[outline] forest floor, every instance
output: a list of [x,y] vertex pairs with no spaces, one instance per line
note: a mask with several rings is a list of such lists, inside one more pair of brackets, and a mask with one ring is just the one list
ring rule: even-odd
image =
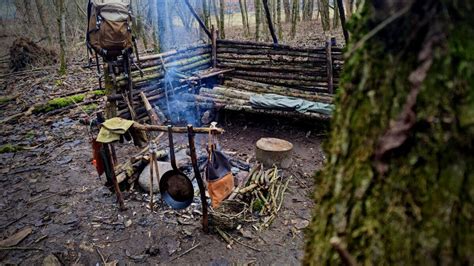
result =
[[[255,142],[262,137],[274,137],[286,139],[294,144],[294,154],[292,166],[281,174],[286,178],[292,177],[281,209],[275,221],[265,230],[257,230],[249,223],[242,223],[242,229],[228,233],[244,245],[235,242],[230,246],[216,233],[203,233],[201,226],[201,216],[192,209],[200,209],[195,204],[188,210],[176,212],[161,204],[153,213],[146,207],[148,200],[145,193],[137,188],[124,194],[127,210],[122,212],[118,210],[115,196],[104,186],[105,178],[99,179],[92,163],[92,153],[86,127],[78,122],[89,115],[78,107],[57,112],[21,116],[1,125],[0,134],[0,146],[14,145],[0,152],[0,182],[1,186],[0,213],[0,239],[8,239],[18,232],[25,233],[17,244],[9,248],[0,248],[0,263],[29,265],[41,263],[52,255],[65,265],[75,264],[80,265],[103,264],[112,265],[144,264],[197,264],[226,265],[231,263],[248,264],[298,264],[303,257],[304,229],[309,223],[313,204],[310,194],[314,191],[312,174],[322,166],[325,159],[321,147],[324,136],[317,124],[296,124],[276,118],[248,116],[241,114],[227,114],[219,125],[227,131],[220,138],[222,148],[233,153],[235,158],[255,164]],[[96,84],[95,72],[81,68],[82,62],[70,63],[67,75],[61,77],[56,74],[56,66],[42,68],[13,75],[3,75],[0,81],[1,101],[0,121],[12,115],[23,112],[32,106],[60,96],[93,89]],[[119,154],[135,154],[139,149],[129,145],[120,149]],[[103,99],[94,99],[94,105],[103,106]],[[198,139],[197,143],[206,143],[206,139]]]

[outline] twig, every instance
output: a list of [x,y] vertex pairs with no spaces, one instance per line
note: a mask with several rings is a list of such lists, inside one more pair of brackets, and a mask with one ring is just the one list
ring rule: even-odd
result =
[[259,249],[244,243],[239,241],[235,238],[229,234],[227,234],[232,240],[241,245],[251,249],[255,251],[260,252],[261,250]]
[[26,214],[24,214],[14,220],[5,225],[4,225],[1,227],[0,228],[3,229],[8,228],[11,224],[15,223],[20,220],[26,216],[28,215]]
[[230,245],[234,244],[233,243],[232,239],[231,239],[227,236],[225,232],[224,233],[221,229],[220,230],[217,226],[216,229],[219,235]]
[[[103,242],[108,244],[112,243],[116,243],[128,240],[130,239],[130,237],[126,237],[128,238],[120,239],[111,241]],[[119,222],[118,224],[120,224]]]
[[102,261],[105,266],[107,262],[106,261],[104,257],[97,246],[96,245],[96,250]]
[[70,190],[63,190],[65,191],[55,192],[50,192],[53,194],[42,197],[37,198],[28,202],[27,204],[30,204],[47,199],[59,194],[62,194],[69,191]]
[[199,243],[197,244],[184,252],[181,254],[169,260],[167,263],[169,263],[187,254],[199,246],[200,246],[201,243]]
[[43,251],[43,249],[34,247],[0,247],[0,250],[38,250]]

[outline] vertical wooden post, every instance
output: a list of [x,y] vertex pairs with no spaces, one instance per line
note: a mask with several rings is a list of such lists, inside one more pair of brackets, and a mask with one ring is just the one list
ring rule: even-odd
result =
[[[108,63],[104,63],[103,74],[104,72],[104,87],[106,95],[108,96],[117,94],[116,89],[113,83],[112,78],[111,76],[110,76]],[[105,108],[105,115],[106,119],[109,119],[117,116],[117,104],[116,100],[107,100]]]
[[215,28],[213,24],[211,27],[212,35],[211,39],[212,43],[211,45],[212,47],[212,67],[215,68],[217,67],[217,43],[218,33],[216,28]]
[[331,95],[332,94],[334,93],[333,82],[333,72],[332,53],[332,49],[331,38],[328,38],[326,42],[326,55],[327,63],[326,61],[327,73],[327,83],[328,91]]
[[201,176],[197,160],[195,144],[194,137],[195,132],[194,134],[193,126],[188,124],[187,128],[189,145],[190,150],[190,154],[194,171],[195,177],[199,187],[202,207],[203,216],[202,223],[204,232],[209,232],[208,223],[208,210],[207,199],[206,199],[204,183],[201,177]]
[[[126,210],[126,209],[123,198],[117,179],[115,171],[115,168],[116,160],[113,153],[114,152],[113,145],[104,143],[103,148],[105,153],[106,161],[104,162],[106,166],[106,175],[108,175],[112,182],[113,187],[119,204],[119,208],[121,211]],[[103,113],[98,113],[97,116],[97,120],[100,124],[104,122],[104,118],[102,114]]]

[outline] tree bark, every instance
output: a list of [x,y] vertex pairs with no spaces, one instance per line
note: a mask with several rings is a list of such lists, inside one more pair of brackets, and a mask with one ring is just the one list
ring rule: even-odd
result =
[[299,0],[292,0],[292,11],[291,30],[290,35],[291,39],[294,39],[296,35],[297,24],[299,19],[298,20],[299,12]]
[[276,10],[277,14],[277,22],[278,34],[278,38],[281,40],[283,37],[282,23],[281,12],[282,12],[281,5],[281,0],[277,0],[277,4],[276,2],[277,8]]
[[291,15],[290,0],[282,0],[283,2],[285,17],[285,22],[287,23],[291,22]]
[[248,21],[246,17],[246,11],[243,2],[245,0],[239,0],[239,6],[241,11],[242,21],[243,31],[245,36],[247,36],[249,35],[247,21],[248,23]]
[[220,37],[221,39],[225,39],[225,1],[223,0],[219,0],[219,10],[220,18],[219,29]]
[[36,5],[38,12],[39,17],[41,21],[43,27],[44,33],[45,34],[49,44],[51,45],[52,41],[51,34],[48,26],[48,22],[46,17],[44,4],[44,0],[35,0]]
[[208,29],[210,28],[210,10],[208,0],[202,0],[202,10],[204,21],[205,24]]
[[256,20],[255,29],[255,40],[258,42],[260,39],[260,35],[261,17],[261,0],[254,0],[255,12],[255,22]]
[[324,31],[329,31],[330,29],[330,15],[329,0],[319,0],[319,4],[321,19],[322,26]]
[[66,40],[65,19],[65,0],[58,0],[58,8],[57,21],[59,37],[60,51],[59,58],[60,56],[60,60],[59,74],[62,75],[66,74],[67,67],[66,58]]
[[459,5],[457,1],[440,0],[415,0],[403,2],[383,1],[365,1],[356,24],[353,28],[342,79],[343,83],[336,99],[336,106],[331,124],[332,128],[328,142],[325,147],[328,157],[325,167],[315,177],[313,218],[306,234],[305,265],[341,265],[344,261],[367,265],[473,265],[474,225],[472,218],[474,211],[474,64],[472,53],[474,48],[473,5]]

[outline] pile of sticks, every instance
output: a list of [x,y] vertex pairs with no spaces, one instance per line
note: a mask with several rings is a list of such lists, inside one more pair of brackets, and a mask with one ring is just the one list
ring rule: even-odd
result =
[[223,68],[233,68],[236,70],[226,76],[275,85],[313,92],[330,92],[327,66],[329,56],[331,60],[332,69],[331,73],[333,85],[336,88],[339,81],[339,74],[342,68],[343,62],[343,57],[341,49],[333,46],[329,51],[325,47],[317,48],[300,48],[283,45],[274,45],[270,43],[262,43],[246,41],[224,40],[217,40],[217,66]]
[[291,181],[291,177],[284,181],[276,166],[267,170],[263,169],[262,165],[258,163],[251,171],[248,176],[248,179],[242,185],[242,187],[237,188],[230,197],[232,198],[236,196],[240,197],[241,199],[249,204],[251,213],[258,213],[259,216],[266,217],[262,219],[261,228],[268,228],[276,217],[282,206],[284,199],[284,194],[288,187],[289,182]]

